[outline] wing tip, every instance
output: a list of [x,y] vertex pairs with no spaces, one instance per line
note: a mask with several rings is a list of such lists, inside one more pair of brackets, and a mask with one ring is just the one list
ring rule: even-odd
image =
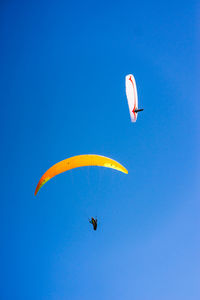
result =
[[37,186],[34,193],[34,196],[36,196],[39,190],[38,186]]
[[42,180],[43,177],[42,177],[39,182],[36,188],[34,195],[36,196],[38,192],[45,183],[49,180],[50,180],[50,177],[46,177],[46,178]]
[[126,174],[128,174],[128,170],[124,168],[125,170],[122,171]]

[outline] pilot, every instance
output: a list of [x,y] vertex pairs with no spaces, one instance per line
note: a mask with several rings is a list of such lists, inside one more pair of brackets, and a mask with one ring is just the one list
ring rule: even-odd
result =
[[92,216],[91,221],[89,218],[89,222],[93,225],[93,229],[96,230],[97,228],[97,217],[95,220]]

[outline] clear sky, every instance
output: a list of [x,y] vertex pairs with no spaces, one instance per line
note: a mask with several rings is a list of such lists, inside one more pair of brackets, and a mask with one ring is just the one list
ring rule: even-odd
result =
[[[200,226],[199,159],[199,89],[198,85],[199,71],[199,8],[196,1],[64,1],[24,1],[8,0],[0,3],[0,90],[1,174],[0,220],[1,226],[0,272],[1,300],[84,300],[88,299],[103,300],[117,299],[135,300],[200,300],[200,247],[199,230]],[[70,156],[89,153],[108,156],[118,161],[128,169],[128,175],[109,169],[95,167],[78,169],[62,174],[51,180],[34,197],[34,190],[41,176],[51,165]],[[135,124],[131,124],[125,93],[125,74],[134,73],[138,89],[139,106],[144,108]],[[99,221],[98,231],[93,231],[87,219],[92,216],[97,216]]]

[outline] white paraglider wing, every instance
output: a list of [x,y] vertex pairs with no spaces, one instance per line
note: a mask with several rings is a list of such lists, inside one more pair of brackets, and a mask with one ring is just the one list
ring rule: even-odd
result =
[[127,97],[130,114],[131,120],[132,122],[136,122],[137,118],[137,113],[134,111],[138,109],[138,101],[137,92],[136,83],[133,75],[131,74],[130,74],[126,76],[125,81],[126,91],[126,95]]

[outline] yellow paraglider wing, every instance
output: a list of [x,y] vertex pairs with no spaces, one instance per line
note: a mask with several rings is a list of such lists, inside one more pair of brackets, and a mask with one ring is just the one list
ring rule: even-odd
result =
[[36,195],[41,187],[49,180],[55,176],[66,171],[76,168],[80,167],[89,166],[100,166],[114,169],[122,172],[128,174],[128,172],[126,168],[125,168],[120,164],[116,161],[106,157],[98,155],[94,155],[90,154],[92,155],[82,155],[76,156],[69,158],[57,163],[47,170],[41,178],[37,186],[35,191],[35,195]]

